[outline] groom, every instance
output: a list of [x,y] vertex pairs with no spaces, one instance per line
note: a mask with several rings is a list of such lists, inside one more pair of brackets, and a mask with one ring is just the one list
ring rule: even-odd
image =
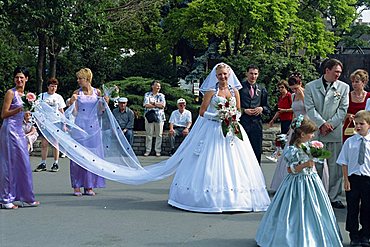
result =
[[[305,88],[305,97],[304,102],[307,115],[310,119],[314,121],[319,128],[319,132],[317,136],[318,140],[324,143],[326,148],[332,153],[332,156],[327,160],[329,172],[329,189],[328,193],[332,206],[336,208],[344,208],[344,206],[338,198],[342,191],[342,173],[341,166],[337,165],[336,161],[342,146],[342,123],[346,115],[347,109],[349,105],[349,86],[345,83],[339,80],[343,67],[342,63],[336,59],[330,59],[325,62],[323,69],[324,74],[322,77],[307,84]],[[317,165],[317,169],[320,177],[322,177],[323,165]]]
[[262,122],[262,114],[269,115],[271,110],[268,104],[268,94],[266,89],[260,85],[256,83],[257,79],[259,75],[259,68],[254,65],[248,65],[246,73],[246,81],[242,81],[241,83],[243,87],[239,90],[240,95],[241,109],[242,116],[241,114],[240,122],[247,134],[258,162],[261,164],[262,146],[263,133]]

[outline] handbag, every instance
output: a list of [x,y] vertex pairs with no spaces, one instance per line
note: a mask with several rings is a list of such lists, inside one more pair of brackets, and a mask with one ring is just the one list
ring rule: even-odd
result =
[[145,117],[149,123],[158,122],[159,122],[159,119],[155,111],[156,110],[149,110],[145,115]]
[[352,135],[356,134],[355,128],[353,127],[349,127],[351,123],[355,124],[353,120],[352,122],[349,122],[346,127],[344,131],[344,135],[348,136],[352,136]]

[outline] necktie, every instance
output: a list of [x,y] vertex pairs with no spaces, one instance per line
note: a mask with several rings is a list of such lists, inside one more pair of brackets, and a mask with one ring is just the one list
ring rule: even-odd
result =
[[252,99],[254,95],[254,90],[253,86],[250,86],[250,89],[249,92]]
[[361,138],[361,142],[359,151],[358,160],[359,165],[363,165],[365,160],[365,142],[364,138]]

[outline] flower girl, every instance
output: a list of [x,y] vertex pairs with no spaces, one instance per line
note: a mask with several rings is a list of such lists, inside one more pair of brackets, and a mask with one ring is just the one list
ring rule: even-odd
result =
[[[316,155],[312,151],[315,147],[309,142],[314,136],[314,133],[317,129],[316,125],[310,120],[300,115],[293,122],[291,126],[294,131],[288,147],[284,152],[283,155],[287,162],[288,174],[277,191],[270,205],[261,222],[257,232],[256,239],[257,244],[262,247],[268,246],[283,247],[291,246],[310,247],[316,247],[342,246],[340,231],[329,199],[320,178],[313,168]],[[317,149],[322,147],[316,146]],[[321,153],[325,153],[324,149]]]

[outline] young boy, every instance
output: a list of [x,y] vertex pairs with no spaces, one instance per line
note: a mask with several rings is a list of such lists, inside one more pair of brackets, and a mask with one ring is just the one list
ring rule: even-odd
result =
[[[342,166],[344,181],[344,188],[346,192],[347,210],[346,229],[349,233],[351,241],[350,246],[370,246],[369,240],[370,236],[370,136],[369,132],[370,128],[370,112],[362,110],[355,114],[355,129],[357,133],[345,141],[337,161],[338,164]],[[359,222],[361,225],[363,229],[359,230]]]

